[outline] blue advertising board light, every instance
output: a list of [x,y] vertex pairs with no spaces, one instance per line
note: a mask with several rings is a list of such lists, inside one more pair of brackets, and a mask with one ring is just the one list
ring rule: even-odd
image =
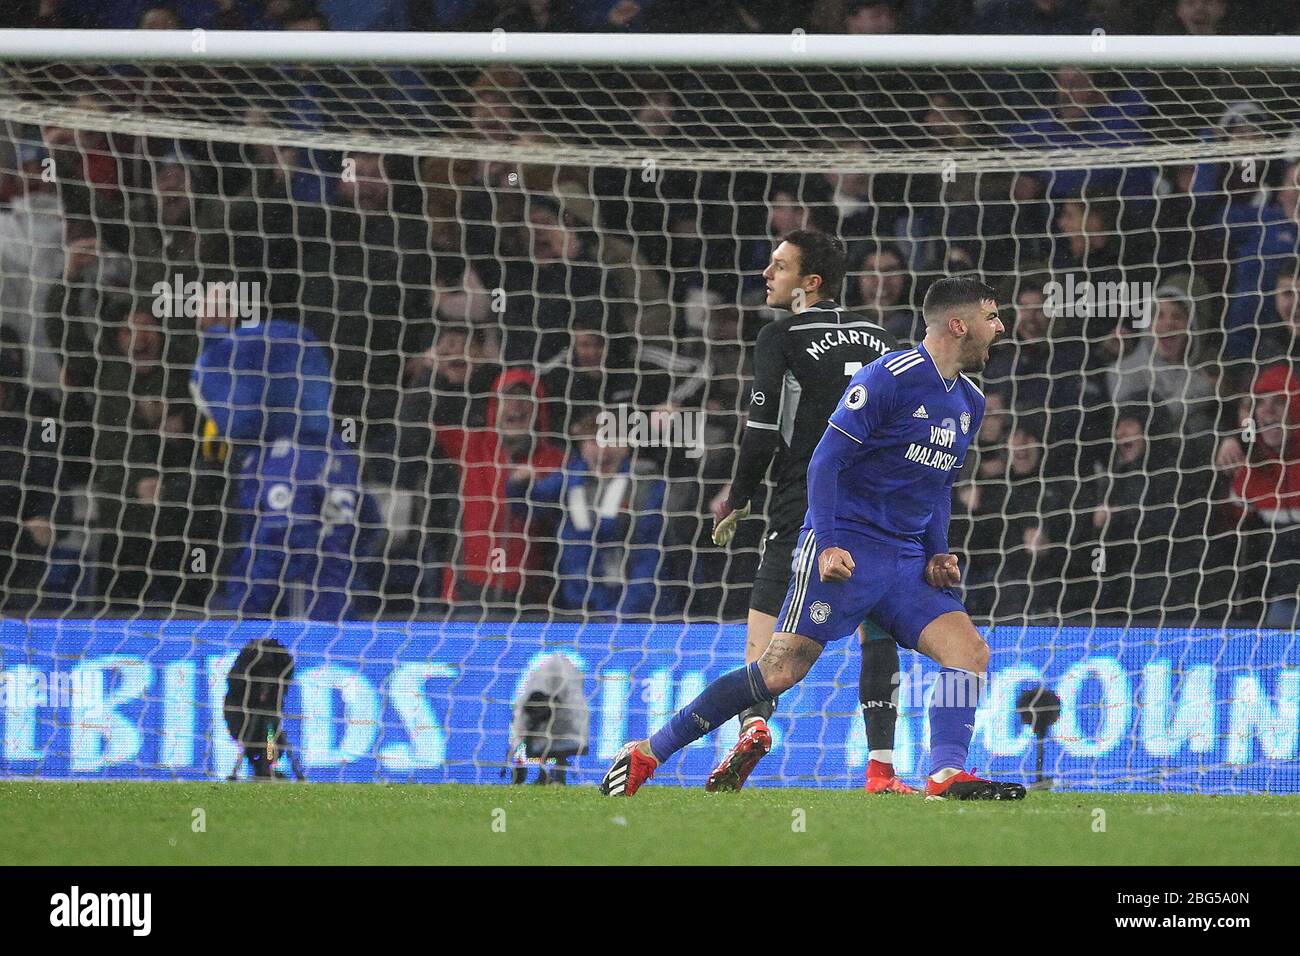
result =
[[[574,762],[570,783],[595,783],[622,741],[647,735],[714,678],[739,664],[744,646],[743,624],[325,623],[291,621],[5,621],[0,629],[0,776],[63,779],[223,779],[238,755],[220,712],[228,671],[240,646],[257,637],[274,636],[294,653],[297,674],[286,703],[286,729],[310,782],[498,782],[509,745],[513,701],[531,667],[551,653],[562,652],[582,672],[590,715],[590,753]],[[1016,715],[1017,698],[1027,689],[1046,684],[1060,696],[1060,714],[1045,738],[1046,771],[1058,789],[1235,793],[1300,791],[1300,647],[1291,631],[1132,628],[999,627],[989,635],[993,651],[989,692],[978,713],[969,764],[981,772],[1029,781],[1035,773],[1034,734]],[[867,754],[857,697],[857,644],[846,640],[832,646],[801,685],[783,697],[773,723],[777,744],[753,780],[758,786],[858,787]],[[918,655],[904,653],[898,683],[899,721],[894,762],[902,775],[921,776],[927,767],[926,695],[937,669]],[[733,724],[692,745],[656,775],[656,783],[698,786],[735,737]]]

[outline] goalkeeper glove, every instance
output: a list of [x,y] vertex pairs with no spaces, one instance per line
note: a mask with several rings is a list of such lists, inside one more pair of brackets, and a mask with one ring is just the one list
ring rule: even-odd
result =
[[225,462],[228,452],[228,445],[221,437],[216,422],[204,415],[201,426],[201,449],[204,458],[212,462]]
[[728,545],[734,536],[739,520],[749,516],[750,512],[750,503],[746,502],[741,508],[731,511],[724,517],[716,523],[712,533],[712,539],[715,545],[722,546]]

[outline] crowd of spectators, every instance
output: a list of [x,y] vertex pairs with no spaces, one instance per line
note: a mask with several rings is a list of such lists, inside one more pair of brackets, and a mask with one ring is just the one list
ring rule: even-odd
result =
[[498,28],[520,31],[696,32],[702,23],[719,32],[781,33],[801,28],[810,33],[888,34],[893,33],[1090,34],[1099,27],[1113,33],[1210,35],[1287,33],[1296,30],[1293,7],[1285,0],[1176,0],[1142,5],[1111,0],[813,0],[802,4],[779,0],[373,0],[364,4],[343,0],[175,0],[162,4],[146,0],[116,0],[112,3],[88,4],[70,0],[11,0],[0,13],[0,26],[70,28],[428,30],[485,31]]
[[[357,558],[352,613],[403,617],[494,613],[594,617],[743,618],[761,525],[745,522],[730,553],[709,544],[709,503],[728,483],[748,399],[749,349],[765,320],[761,272],[778,237],[795,228],[823,229],[845,239],[851,265],[842,300],[908,342],[922,335],[918,305],[930,280],[972,271],[999,288],[1009,333],[981,377],[989,409],[954,498],[952,543],[967,559],[967,601],[976,617],[1291,623],[1300,579],[1300,375],[1300,161],[1260,161],[1247,182],[1235,161],[1030,171],[771,173],[542,165],[160,137],[8,123],[0,155],[0,464],[22,480],[0,486],[0,587],[8,613],[198,613],[214,608],[223,575],[240,562],[229,453],[195,398],[191,377],[210,316],[155,309],[158,282],[245,283],[260,290],[262,313],[329,353],[327,404],[335,437],[360,451],[363,485],[383,513]],[[574,5],[522,3],[340,5],[199,1],[135,10],[138,26],[421,27],[548,29],[664,29],[680,6],[668,0]],[[1019,148],[1136,145],[1150,138],[1153,113],[1142,92],[1080,68],[1058,69],[1040,106],[998,134]],[[1071,32],[1119,5],[1014,0],[968,5],[981,29]],[[856,33],[940,28],[955,4],[818,3],[819,14]],[[918,137],[959,149],[991,134],[953,91],[931,90],[904,119]],[[693,412],[702,428],[695,447],[647,447],[600,431],[616,408],[664,418]],[[491,70],[465,117],[472,135],[505,143],[527,107],[501,93]],[[630,121],[648,136],[671,140],[684,115],[674,95],[650,86]],[[1167,7],[1177,32],[1216,33],[1244,4],[1183,0]],[[1248,100],[1219,103],[1207,136],[1257,134],[1262,107]],[[1070,306],[1082,286],[1132,289],[1133,314]],[[784,29],[785,6],[737,0],[724,22]],[[109,108],[102,83],[70,84],[64,94],[87,115]],[[78,26],[69,3],[28,4],[34,24]]]

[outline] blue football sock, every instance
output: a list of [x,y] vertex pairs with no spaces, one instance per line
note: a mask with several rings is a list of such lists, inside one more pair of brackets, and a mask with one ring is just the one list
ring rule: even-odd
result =
[[674,753],[716,728],[754,704],[772,699],[756,662],[725,674],[707,686],[696,699],[676,714],[650,738],[650,747],[655,756],[661,763]]
[[931,758],[931,774],[946,768],[964,769],[974,724],[976,708],[982,696],[985,681],[982,675],[959,669],[943,667],[940,671],[935,686],[930,708]]

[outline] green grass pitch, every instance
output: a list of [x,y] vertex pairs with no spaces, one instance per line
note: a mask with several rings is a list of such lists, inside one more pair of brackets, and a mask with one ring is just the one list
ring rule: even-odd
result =
[[168,783],[105,783],[0,782],[0,863],[76,865],[239,864],[954,864],[1294,864],[1300,861],[1300,796],[1121,795],[1086,793],[1033,793],[1021,804],[938,803],[903,796],[869,797],[856,790],[753,789],[737,794],[706,795],[702,790],[650,785],[632,799],[603,798],[591,787]]

